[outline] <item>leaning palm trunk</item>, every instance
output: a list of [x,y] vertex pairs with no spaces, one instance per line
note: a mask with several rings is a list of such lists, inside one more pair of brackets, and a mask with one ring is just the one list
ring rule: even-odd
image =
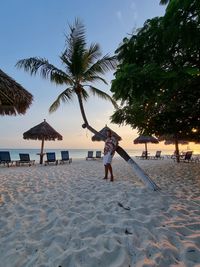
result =
[[138,177],[145,185],[151,189],[156,190],[160,190],[160,189],[152,179],[143,171],[140,167],[127,153],[124,149],[119,146],[118,146],[116,150],[116,151],[131,167],[134,171]]
[[[156,184],[140,167],[127,153],[122,147],[118,146],[116,150],[116,151],[132,168],[138,177],[146,186],[155,191],[160,189]],[[106,136],[103,135],[96,130],[92,127],[89,124],[86,117],[84,109],[81,95],[77,93],[79,104],[84,123],[82,126],[83,128],[87,128],[89,130],[93,133],[99,135],[104,142],[106,140]]]

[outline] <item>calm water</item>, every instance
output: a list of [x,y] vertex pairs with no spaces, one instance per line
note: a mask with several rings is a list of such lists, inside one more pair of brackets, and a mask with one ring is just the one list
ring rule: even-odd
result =
[[[39,162],[39,155],[36,154],[39,153],[40,153],[40,149],[15,149],[3,148],[5,149],[0,149],[0,151],[9,151],[11,156],[11,159],[14,160],[18,160],[19,158],[19,153],[29,153],[31,159],[36,161]],[[94,155],[95,155],[97,150],[102,150],[100,149],[65,149],[69,151],[70,157],[77,159],[85,158],[87,156],[87,152],[90,150],[94,151]],[[142,152],[141,149],[125,149],[128,154],[133,157],[137,155],[138,156],[140,156]],[[59,159],[61,158],[61,150],[66,150],[64,149],[45,149],[44,152],[55,152],[56,154],[56,158]],[[174,152],[171,150],[162,150],[162,154],[164,155],[171,154]],[[157,149],[151,149],[150,151],[149,149],[150,155],[155,155],[155,153]],[[115,157],[118,157],[118,155],[116,152]],[[45,159],[46,159],[45,155],[44,158]]]

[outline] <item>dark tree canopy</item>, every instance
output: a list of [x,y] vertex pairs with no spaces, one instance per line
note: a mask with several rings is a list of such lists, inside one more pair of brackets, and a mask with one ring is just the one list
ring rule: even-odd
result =
[[141,134],[154,134],[158,136],[169,134],[175,136],[176,138],[191,141],[199,140],[200,122],[200,50],[199,46],[200,42],[200,1],[196,0],[171,0],[167,7],[166,13],[164,17],[157,17],[146,21],[142,28],[137,31],[131,38],[125,38],[122,44],[116,51],[120,63],[117,70],[113,81],[111,90],[115,99],[122,102],[121,108],[115,111],[112,117],[112,121],[119,124],[130,124],[133,128],[137,128]]

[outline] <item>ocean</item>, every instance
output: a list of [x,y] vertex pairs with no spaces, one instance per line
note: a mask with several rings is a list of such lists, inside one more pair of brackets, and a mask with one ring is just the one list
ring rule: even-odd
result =
[[[44,149],[44,153],[49,152],[54,152],[56,153],[56,157],[57,159],[61,159],[61,151],[64,150],[68,150],[69,152],[70,157],[73,159],[82,159],[86,158],[88,151],[94,151],[94,156],[96,155],[96,151],[103,150],[101,149],[65,149],[61,148],[59,149]],[[0,149],[0,151],[9,151],[12,160],[19,160],[19,153],[29,153],[31,161],[32,160],[36,160],[36,162],[39,162],[39,155],[36,154],[40,153],[40,149],[17,149],[3,148],[5,149]],[[125,149],[126,152],[132,157],[136,156],[140,156],[142,154],[142,150],[140,149]],[[171,155],[173,152],[173,150],[168,149],[170,150],[164,149],[166,150],[162,150],[162,155]],[[155,154],[157,149],[149,149],[148,153],[149,152],[151,156],[154,156]],[[119,157],[120,156],[116,153],[115,152],[115,157]],[[44,158],[45,159],[46,159],[45,155]]]

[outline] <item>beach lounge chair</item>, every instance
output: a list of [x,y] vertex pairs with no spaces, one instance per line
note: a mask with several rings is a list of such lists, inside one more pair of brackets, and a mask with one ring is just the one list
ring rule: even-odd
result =
[[143,159],[149,159],[148,152],[147,151],[143,151],[141,156],[136,156],[136,158]]
[[72,158],[69,158],[69,152],[67,151],[61,151],[61,157],[60,164],[64,164],[66,162],[70,163],[68,164],[72,163]]
[[163,155],[162,157],[161,154],[162,151],[156,151],[156,152],[155,156],[150,157],[150,159],[164,159]]
[[12,161],[10,156],[10,152],[8,151],[0,151],[0,164],[7,165],[8,168],[11,164],[12,166],[15,161]]
[[102,159],[101,151],[96,151],[96,154],[95,159]]
[[93,155],[93,151],[88,151],[88,156],[87,154],[86,160],[91,159],[95,160],[93,159],[95,159]]
[[47,160],[45,161],[45,165],[52,163],[55,163],[57,165],[58,164],[58,160],[56,158],[55,152],[47,152],[46,154]]
[[30,167],[33,163],[33,165],[35,164],[35,160],[30,160],[30,157],[28,153],[19,153],[20,160],[16,161],[16,166],[20,166],[22,163],[22,165],[24,164],[28,164]]
[[180,163],[181,161],[184,162],[188,162],[188,163],[192,161],[192,157],[193,151],[188,151],[184,154],[186,155],[180,156]]
[[168,155],[168,158],[174,159],[173,160],[177,158],[177,154],[176,149],[172,155]]

